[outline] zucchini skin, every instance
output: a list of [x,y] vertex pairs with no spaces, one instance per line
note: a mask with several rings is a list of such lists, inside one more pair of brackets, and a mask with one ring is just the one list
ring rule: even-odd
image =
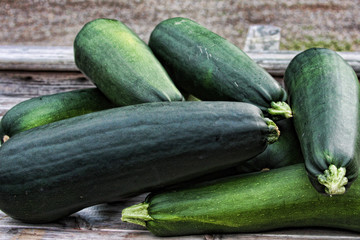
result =
[[4,141],[4,136],[7,134],[5,134],[1,123],[2,117],[0,120],[0,147],[2,145]]
[[274,143],[268,146],[265,151],[251,159],[244,162],[235,167],[234,170],[237,174],[244,173],[248,173],[260,171],[265,170],[269,170],[286,166],[299,163],[303,163],[304,159],[301,150],[299,141],[294,127],[292,118],[276,121],[276,122],[281,134],[278,140]]
[[169,101],[184,101],[183,97],[172,81],[163,67],[153,54],[148,46],[130,29],[124,24],[117,20],[100,18],[89,22],[83,26],[77,35],[74,41],[74,53],[75,63],[82,73],[86,76],[114,103],[120,106],[150,102]]
[[4,134],[10,137],[20,132],[36,127],[64,119],[110,108],[116,106],[111,102],[96,88],[89,88],[87,89],[82,89],[41,96],[29,99],[16,105],[6,112],[2,119],[1,124]]
[[207,101],[238,101],[252,103],[267,113],[267,109],[271,108],[271,102],[281,102],[286,101],[287,97],[286,92],[275,79],[242,51],[227,40],[218,35],[195,22],[186,18],[177,17],[163,21],[157,25],[151,34],[149,41],[149,46],[168,72],[178,88],[189,93],[200,99]]
[[[284,81],[289,95],[291,107],[294,113],[294,124],[300,143],[305,162],[306,169],[310,180],[317,191],[326,194],[341,194],[345,192],[358,177],[359,167],[359,148],[360,144],[359,139],[359,86],[358,79],[353,69],[335,52],[331,50],[322,48],[312,48],[298,54],[290,63],[285,73]],[[346,184],[346,177],[348,182],[344,187],[337,187],[334,191],[320,183],[319,177],[323,179],[324,171],[329,171],[330,166],[346,170],[345,178],[338,181]],[[335,192],[339,189],[339,193]]]
[[71,118],[55,122],[22,132],[11,138],[1,146],[0,157],[1,161],[0,176],[0,209],[13,218],[26,222],[38,223],[54,221],[86,207],[101,203],[117,201],[123,197],[129,197],[192,179],[205,174],[229,167],[263,152],[268,144],[269,138],[278,134],[277,130],[263,118],[261,110],[254,105],[236,102],[160,102],[114,108]]
[[270,145],[261,153],[250,159],[240,163],[227,169],[208,174],[192,180],[166,188],[169,189],[190,186],[195,182],[203,182],[236,175],[269,170],[300,163],[304,163],[304,159],[300,148],[300,144],[295,131],[292,118],[280,120],[276,122],[276,124],[280,131],[280,136],[277,141]]
[[153,193],[148,196],[144,202],[124,209],[122,215],[124,221],[145,225],[147,229],[157,236],[174,236],[196,234],[205,234],[259,232],[291,227],[324,227],[360,231],[360,216],[359,212],[360,198],[360,182],[355,182],[347,194],[330,197],[326,195],[318,194],[309,181],[303,163],[300,163],[264,172],[260,172],[235,176],[184,188],[169,191]]

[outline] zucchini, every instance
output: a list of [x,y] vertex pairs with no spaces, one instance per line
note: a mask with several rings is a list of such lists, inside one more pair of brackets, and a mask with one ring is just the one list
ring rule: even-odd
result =
[[268,144],[277,140],[279,132],[274,122],[263,117],[260,109],[251,104],[236,102],[219,102],[185,101],[183,102],[165,102],[147,103],[104,110],[51,123],[16,134],[1,146],[0,157],[1,161],[0,176],[0,209],[12,217],[21,221],[37,223],[54,221],[86,207],[101,203],[118,201],[120,199],[161,188],[229,167],[263,152]]
[[325,194],[344,194],[357,177],[359,170],[359,149],[360,145],[359,138],[359,84],[358,79],[353,69],[342,57],[332,50],[321,48],[312,48],[298,54],[290,63],[285,73],[284,81],[289,94],[290,104],[294,114],[294,124],[299,140],[309,178],[316,190]]
[[89,79],[114,103],[120,106],[149,102],[170,101],[183,101],[183,97],[170,78],[167,73],[146,44],[130,29],[120,21],[112,19],[96,19],[84,25],[77,35],[74,41],[74,52],[75,64],[85,76]]
[[265,170],[269,170],[298,163],[303,163],[304,161],[302,153],[300,148],[300,144],[293,125],[293,119],[289,118],[278,121],[276,123],[281,133],[281,135],[278,140],[273,144],[269,145],[264,152],[258,155],[253,158],[238,165],[234,169],[236,174],[253,172]]
[[2,139],[6,135],[10,137],[20,132],[49,123],[76,116],[96,111],[107,109],[115,106],[96,88],[89,88],[87,89],[82,89],[35,97],[19,103],[6,112],[2,119],[1,124],[3,131],[1,137]]
[[264,111],[264,114],[285,117],[291,117],[291,110],[286,102],[287,96],[285,91],[276,80],[241,50],[225,39],[195,22],[186,18],[177,17],[163,21],[157,25],[151,34],[149,41],[149,46],[159,60],[163,65],[178,88],[196,97],[205,101],[236,101],[252,103]]
[[7,137],[5,137],[6,135],[4,132],[1,122],[2,118],[0,120],[0,147],[2,145],[5,140],[7,140]]
[[277,141],[267,147],[265,151],[254,157],[229,168],[208,174],[195,179],[168,187],[167,189],[177,188],[185,186],[193,185],[194,182],[203,182],[219,178],[242,174],[268,170],[305,162],[302,155],[298,138],[294,129],[292,118],[288,118],[276,122],[281,134]]
[[156,236],[174,236],[196,234],[206,234],[258,232],[293,227],[324,227],[360,231],[360,186],[360,182],[355,182],[346,195],[329,197],[318,193],[309,182],[303,163],[300,163],[264,172],[260,172],[220,179],[210,182],[195,185],[195,186],[162,192],[153,193],[147,196],[144,202],[125,208],[122,213],[122,221],[143,225]]

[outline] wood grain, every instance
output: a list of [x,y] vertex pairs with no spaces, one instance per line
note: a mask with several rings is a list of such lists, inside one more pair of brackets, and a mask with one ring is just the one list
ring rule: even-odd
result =
[[20,71],[0,71],[0,95],[11,97],[30,97],[66,91],[94,86],[91,82],[84,77],[80,72],[42,72]]
[[[74,62],[73,53],[73,47],[54,47],[26,46],[0,46],[0,70],[11,70],[44,71],[79,71]],[[287,66],[294,56],[300,52],[297,51],[261,51],[257,52],[247,52],[248,55],[256,62],[274,76],[283,76]],[[360,75],[360,52],[338,52],[354,69],[358,76]]]
[[0,71],[0,116],[4,116],[5,112],[15,105],[20,102],[28,99],[34,97],[79,89],[93,87],[95,86],[79,72],[53,72],[55,71],[47,72],[43,71],[39,72],[31,71],[4,71]]
[[72,47],[64,47],[30,46],[0,46],[0,70],[12,70],[51,71],[78,71],[74,63],[73,51]]

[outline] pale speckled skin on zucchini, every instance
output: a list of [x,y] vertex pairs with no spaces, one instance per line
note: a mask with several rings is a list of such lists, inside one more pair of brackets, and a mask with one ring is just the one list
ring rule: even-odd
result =
[[279,135],[276,125],[263,117],[260,109],[251,104],[236,102],[212,102],[191,101],[187,102],[166,102],[148,103],[109,109],[59,121],[28,130],[15,135],[1,146],[0,157],[1,161],[0,176],[0,209],[12,217],[27,222],[46,222],[53,221],[89,206],[105,202],[117,201],[123,197],[132,196],[158,189],[226,168],[259,154],[265,150],[269,142],[276,141]]
[[172,81],[163,67],[156,58],[148,46],[130,29],[120,21],[112,19],[96,19],[84,25],[77,35],[74,41],[74,55],[76,66],[114,103],[120,106],[150,102],[169,101],[184,101],[183,97]]
[[360,138],[359,129],[360,123],[359,112],[359,84],[357,76],[352,68],[342,57],[332,50],[321,48],[312,48],[298,54],[290,63],[285,73],[284,81],[289,94],[290,104],[294,114],[294,124],[302,149],[309,178],[318,192],[332,195],[344,193],[358,177],[359,169]]
[[165,20],[158,24],[151,34],[149,41],[149,45],[156,56],[166,69],[178,88],[200,99],[208,101],[237,101],[246,102],[254,104],[263,110],[265,114],[278,114],[282,117],[291,117],[291,111],[286,103],[287,97],[286,92],[274,78],[240,49],[225,39],[197,23],[187,18],[177,17]]
[[144,202],[124,209],[122,213],[122,220],[144,226],[156,236],[173,236],[199,234],[241,233],[252,232],[258,233],[270,230],[298,227],[323,227],[356,231],[360,232],[360,182],[356,181],[345,195],[329,197],[318,193],[309,181],[303,163],[301,163],[267,171],[221,179],[174,190],[154,193],[150,194]]
[[6,112],[2,119],[1,124],[3,131],[1,134],[1,139],[5,134],[9,137],[26,130],[53,122],[72,117],[106,109],[116,106],[111,102],[96,88],[89,88],[87,89],[83,89],[64,92],[36,97],[26,100],[17,104]]

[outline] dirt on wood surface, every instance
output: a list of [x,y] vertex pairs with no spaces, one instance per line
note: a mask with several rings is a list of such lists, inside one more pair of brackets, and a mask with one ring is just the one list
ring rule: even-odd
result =
[[281,49],[297,50],[306,48],[312,45],[324,45],[335,50],[360,51],[360,0],[335,0],[331,1],[319,0],[259,0],[255,1],[247,0],[234,1],[228,0],[170,0],[166,1],[146,0],[121,1],[115,0],[51,0],[47,1],[39,0],[0,0],[0,45],[26,45],[67,46],[72,45],[74,38],[83,25],[87,22],[97,18],[112,18],[120,20],[126,24],[146,42],[147,42],[151,32],[158,23],[168,18],[180,16],[192,19],[229,40],[241,48],[243,47],[249,26],[260,24],[274,25],[281,28]]

